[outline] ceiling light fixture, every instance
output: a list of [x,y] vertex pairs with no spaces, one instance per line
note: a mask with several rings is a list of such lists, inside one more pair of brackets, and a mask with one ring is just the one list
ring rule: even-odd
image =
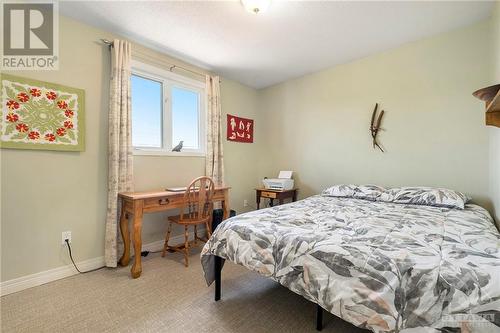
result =
[[241,0],[241,2],[245,9],[249,12],[256,14],[263,12],[267,10],[271,2],[271,0]]

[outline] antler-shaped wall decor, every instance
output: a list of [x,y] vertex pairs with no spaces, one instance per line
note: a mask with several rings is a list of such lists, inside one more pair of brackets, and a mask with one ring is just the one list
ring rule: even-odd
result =
[[377,141],[377,136],[378,132],[380,129],[381,121],[384,114],[384,110],[381,111],[377,119],[377,115],[378,103],[376,103],[373,113],[372,113],[370,130],[373,141],[373,148],[378,147],[383,153],[384,151]]

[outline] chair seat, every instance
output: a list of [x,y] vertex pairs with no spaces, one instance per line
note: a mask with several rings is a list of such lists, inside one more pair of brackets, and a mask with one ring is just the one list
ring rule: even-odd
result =
[[[210,177],[204,176],[194,179],[186,189],[183,199],[183,203],[179,211],[181,215],[172,216],[168,217],[169,224],[165,239],[165,243],[162,253],[163,258],[168,250],[172,250],[184,253],[185,266],[188,267],[189,263],[189,249],[191,242],[189,240],[189,227],[193,225],[194,231],[194,245],[199,240],[205,241],[206,239],[198,237],[197,233],[198,225],[205,225],[207,235],[207,239],[211,237],[211,226],[213,210],[213,199],[215,186],[213,180]],[[184,225],[184,244],[177,246],[168,246],[173,224]]]
[[176,215],[174,216],[170,216],[169,215],[168,220],[174,223],[179,224],[186,225],[203,224],[209,221],[210,219],[210,217],[209,217],[202,219],[188,219],[184,218],[181,222],[181,218],[180,215]]

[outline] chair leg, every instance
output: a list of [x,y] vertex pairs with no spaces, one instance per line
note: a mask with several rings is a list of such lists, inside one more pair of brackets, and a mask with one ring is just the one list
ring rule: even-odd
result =
[[197,234],[197,225],[194,225],[194,245],[197,246],[198,235]]
[[206,222],[205,225],[206,225],[206,229],[208,237],[209,238],[210,238],[212,233],[211,232],[209,222]]
[[188,235],[189,235],[188,231],[188,227],[186,224],[185,229],[185,243],[184,250],[185,262],[185,266],[188,267],[189,263],[188,259],[189,255],[189,248]]
[[168,242],[170,237],[172,225],[172,222],[169,222],[168,228],[167,232],[163,249],[161,256],[164,257],[168,248]]

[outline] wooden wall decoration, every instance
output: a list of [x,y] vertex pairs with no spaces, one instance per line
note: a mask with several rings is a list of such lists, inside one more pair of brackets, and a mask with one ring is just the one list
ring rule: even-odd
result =
[[377,118],[377,114],[378,104],[377,102],[373,111],[371,119],[370,132],[371,132],[373,148],[378,148],[383,152],[384,152],[383,148],[380,145],[377,140],[377,135],[379,131],[381,128],[380,127],[383,115],[384,115],[384,110],[382,110],[378,116]]
[[4,148],[27,149],[60,150],[65,151],[83,151],[85,130],[84,121],[84,90],[69,87],[57,84],[3,74],[0,76],[1,84],[1,99],[2,103],[1,116],[1,135],[0,146]]
[[243,118],[228,114],[227,117],[227,140],[230,141],[249,143],[253,143],[254,124],[254,120],[245,118]]

